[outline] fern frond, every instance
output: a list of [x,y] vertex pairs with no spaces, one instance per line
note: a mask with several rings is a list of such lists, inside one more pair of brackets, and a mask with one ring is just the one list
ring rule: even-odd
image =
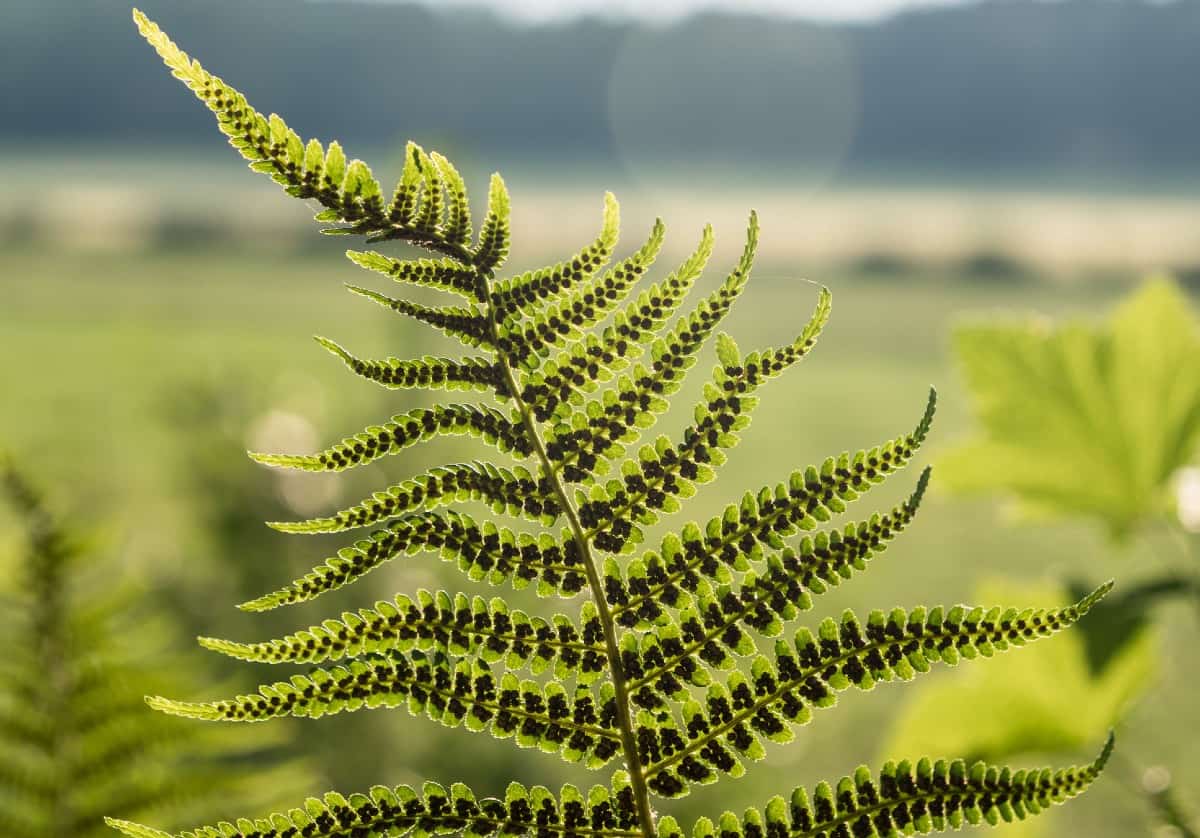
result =
[[489,522],[479,525],[468,514],[449,513],[420,513],[403,518],[357,542],[283,588],[238,606],[244,610],[261,611],[306,601],[355,581],[380,565],[402,555],[411,555],[424,550],[437,551],[444,560],[453,561],[468,578],[494,585],[511,584],[517,591],[535,583],[539,596],[573,596],[587,586],[583,562],[569,536],[557,540],[546,532],[536,536],[497,527]]
[[466,785],[457,782],[449,788],[427,781],[420,791],[409,786],[373,787],[368,794],[341,795],[332,791],[321,799],[309,798],[302,807],[256,820],[245,819],[172,835],[127,821],[107,819],[108,824],[131,838],[288,838],[299,834],[309,838],[347,838],[360,835],[401,836],[457,833],[470,838],[535,834],[571,836],[578,838],[640,838],[628,774],[617,771],[610,787],[594,786],[586,794],[575,786],[565,785],[557,796],[544,786],[527,788],[517,783],[509,784],[504,799],[490,798],[478,799]]
[[[620,443],[636,440],[666,408],[665,397],[678,389],[703,343],[729,312],[748,280],[757,246],[757,215],[751,213],[745,248],[738,264],[721,286],[698,305],[689,316],[677,324],[666,341],[654,341],[650,346],[652,369],[637,367],[632,380],[623,377],[616,392],[606,392],[601,400],[593,400],[570,416],[564,416],[552,427],[547,443],[547,452],[564,478],[572,482],[582,482],[590,471],[597,470],[608,460],[610,449],[622,450]],[[556,400],[553,392],[543,393],[539,390],[533,403],[540,416],[551,417]],[[617,333],[614,349],[621,349],[625,338]],[[702,243],[696,254],[706,261],[707,250]],[[685,271],[698,268],[696,262],[685,263]]]
[[484,303],[484,297],[479,291],[477,278],[473,270],[468,264],[449,258],[400,260],[372,251],[346,250],[347,257],[361,267],[388,276],[398,282],[450,292],[477,303]]
[[848,610],[839,623],[827,618],[815,634],[802,628],[790,644],[778,640],[773,662],[762,655],[754,660],[749,678],[735,670],[723,684],[710,686],[704,705],[688,698],[681,709],[688,733],[682,746],[669,726],[667,738],[650,724],[641,728],[647,754],[647,783],[653,791],[668,798],[686,794],[690,784],[715,782],[721,773],[737,776],[745,770],[739,758],[762,759],[762,739],[784,743],[793,737],[791,726],[809,723],[813,710],[836,705],[836,693],[852,687],[869,691],[879,681],[909,680],[940,662],[955,666],[963,658],[987,657],[1053,634],[1073,624],[1112,589],[1110,581],[1074,604],[1063,609],[941,608],[872,612],[865,626]]
[[489,348],[491,345],[486,318],[474,310],[458,307],[428,307],[410,301],[388,297],[371,290],[352,285],[347,285],[348,290],[373,301],[382,306],[431,326],[470,347],[480,347]]
[[412,479],[375,493],[361,502],[334,515],[297,522],[270,522],[269,526],[282,532],[299,533],[332,533],[368,526],[387,519],[460,501],[481,500],[490,503],[493,512],[527,518],[548,525],[558,519],[560,512],[554,493],[544,478],[538,479],[527,470],[519,466],[512,470],[477,461],[473,463],[438,467]]
[[[913,432],[880,446],[826,459],[819,468],[814,465],[792,473],[788,481],[745,495],[739,505],[729,505],[721,516],[712,517],[702,529],[691,523],[678,534],[667,534],[658,550],[631,561],[624,573],[616,560],[605,561],[605,593],[616,619],[628,627],[657,619],[664,604],[673,607],[682,590],[695,590],[704,576],[722,585],[731,581],[729,570],[744,571],[762,558],[762,548],[785,550],[787,537],[816,529],[817,525],[846,510],[847,505],[906,465],[920,448],[928,432],[936,407],[936,391],[931,390],[922,418]],[[831,542],[851,552],[861,549],[864,525],[859,524],[841,534],[830,533],[801,547],[801,555],[829,551]],[[894,526],[902,519],[911,517],[923,496],[928,477],[926,472],[906,505],[908,510],[894,512],[890,520],[866,522],[865,529],[872,533],[875,527]]]
[[[658,554],[647,554],[647,560],[630,563],[627,582],[622,583],[615,561],[608,566],[610,598],[623,603],[613,610],[618,621],[626,626],[643,628],[662,619],[666,608],[678,610],[688,607],[714,582],[724,588],[732,577],[726,568],[745,572],[740,592],[732,594],[740,604],[731,611],[764,636],[774,636],[780,619],[787,621],[811,607],[811,598],[852,577],[856,571],[864,570],[866,561],[887,549],[888,543],[907,527],[918,510],[931,471],[927,467],[910,498],[884,515],[874,514],[871,518],[804,537],[796,548],[784,547],[780,553],[765,557],[756,543],[745,553],[738,549],[717,554],[718,563],[703,553],[690,555],[688,561],[672,561],[670,573]],[[671,541],[668,556],[681,557],[676,551],[683,542]],[[764,561],[768,566],[760,573],[746,566]],[[721,533],[720,543],[735,543],[731,533]],[[698,538],[698,532],[685,530],[685,538]],[[726,592],[726,610],[734,602]]]
[[428,356],[424,358],[404,360],[393,358],[382,360],[366,360],[357,358],[337,343],[329,339],[319,336],[315,338],[320,345],[339,358],[356,374],[390,389],[410,389],[414,388],[479,391],[502,391],[503,384],[494,365],[485,358],[470,358],[458,360]]
[[608,667],[596,605],[586,600],[576,620],[557,613],[549,620],[509,607],[503,600],[420,590],[413,599],[400,594],[392,602],[378,602],[373,608],[343,613],[340,620],[330,619],[284,638],[249,644],[211,638],[200,638],[201,646],[246,661],[270,663],[316,663],[397,649],[401,651],[443,651],[452,656],[478,655],[486,664],[501,663],[512,672],[528,666],[534,676],[550,670],[559,681],[575,674],[584,685],[591,683]]
[[325,209],[316,216],[317,221],[348,224],[325,232],[366,235],[370,241],[406,240],[434,249],[457,259],[469,258],[469,218],[460,177],[453,185],[452,214],[442,226],[443,168],[431,161],[419,148],[412,145],[406,159],[419,158],[421,207],[407,215],[396,202],[385,210],[381,186],[365,163],[358,159],[347,161],[341,146],[335,141],[326,148],[315,138],[305,143],[276,113],[267,117],[253,108],[239,91],[212,74],[181,50],[158,26],[136,9],[133,16],[142,35],[153,45],[174,76],[184,82],[215,115],[219,128],[255,171],[266,174],[293,197],[317,200]]
[[[714,241],[711,226],[706,226],[698,247],[688,259],[664,281],[641,293],[633,305],[627,305],[616,313],[611,324],[599,338],[591,331],[575,346],[531,373],[521,395],[539,421],[546,421],[570,404],[582,404],[582,393],[591,392],[643,352],[642,342],[650,339],[670,319],[702,272],[712,251]],[[665,352],[655,349],[655,362],[677,366]]]
[[789,548],[769,559],[763,575],[748,571],[739,585],[716,588],[703,579],[691,593],[677,593],[670,606],[677,614],[668,615],[659,608],[653,632],[626,635],[632,641],[622,663],[634,701],[647,708],[662,706],[664,698],[682,699],[686,685],[709,686],[713,670],[727,670],[735,666],[733,656],[751,655],[757,650],[750,631],[765,637],[777,637],[786,625],[812,606],[812,598],[851,577],[855,571],[865,569],[865,561],[881,551],[912,519],[924,490],[927,471],[912,498],[885,516],[874,515],[870,521],[847,524],[844,531],[820,532],[815,539],[805,538],[797,552]]
[[532,452],[532,447],[518,426],[497,410],[486,406],[458,404],[448,404],[416,409],[396,416],[381,426],[373,426],[316,454],[310,455],[286,455],[251,452],[249,457],[264,465],[317,472],[340,471],[369,463],[381,457],[395,453],[438,436],[467,435],[478,438],[494,446],[503,453],[514,452],[523,456]]
[[498,319],[503,322],[517,316],[529,315],[538,307],[557,299],[581,283],[590,279],[609,261],[617,244],[619,229],[619,206],[614,195],[608,191],[605,195],[602,228],[594,241],[567,260],[548,267],[532,270],[508,279],[497,280],[491,292],[491,305]]
[[[252,803],[239,787],[248,779],[244,771],[228,766],[208,777],[218,763],[218,755],[233,757],[267,746],[262,735],[228,742],[214,729],[184,728],[140,711],[142,686],[186,688],[189,671],[175,667],[177,681],[162,680],[163,651],[119,624],[117,613],[125,594],[103,595],[81,577],[90,570],[82,549],[85,543],[62,525],[30,481],[0,454],[0,495],[25,531],[11,598],[6,597],[2,619],[6,649],[0,669],[0,833],[7,838],[43,838],[62,835],[85,838],[106,834],[100,816],[109,811],[135,817],[151,813],[176,817],[183,813],[184,797],[207,808],[217,796]],[[290,778],[277,789],[286,797],[297,779],[308,782],[293,765]]]
[[449,253],[457,258],[467,258],[471,253],[469,245],[472,232],[468,198],[462,177],[444,156],[434,152],[427,154],[417,143],[409,142],[406,147],[405,164],[387,211],[388,227],[370,228],[363,225],[349,230],[335,230],[326,232],[358,232],[367,234],[367,241],[373,243],[394,240],[405,240],[417,245]]
[[561,755],[569,762],[583,762],[592,769],[605,765],[620,752],[612,685],[601,685],[598,697],[582,686],[571,695],[557,681],[542,685],[506,671],[497,678],[481,655],[451,659],[442,654],[393,649],[350,660],[345,664],[292,676],[290,680],[260,686],[257,693],[213,702],[182,702],[155,696],[146,699],[151,707],[165,713],[196,719],[253,722],[286,716],[315,718],[363,709],[405,706],[413,716],[423,715],[450,728],[465,725],[473,731],[489,730],[496,738],[514,738],[518,745]]
[[641,540],[639,525],[657,522],[660,513],[673,513],[679,509],[678,499],[694,495],[696,484],[709,482],[725,459],[723,451],[733,447],[739,440],[735,432],[747,426],[757,399],[750,395],[759,385],[803,358],[813,346],[829,314],[830,294],[824,288],[809,324],[793,343],[779,349],[750,355],[742,362],[730,338],[722,342],[722,365],[715,368],[713,380],[704,388],[705,401],[695,407],[696,422],[684,431],[682,443],[674,445],[664,437],[641,449],[637,458],[624,461],[621,470],[623,480],[592,486],[592,491],[579,505],[579,515],[593,544],[600,550],[613,553],[625,552]]
[[553,349],[562,347],[566,342],[576,340],[603,319],[631,293],[636,284],[652,265],[663,243],[665,228],[660,218],[655,224],[645,244],[635,253],[572,292],[561,302],[548,307],[528,323],[506,321],[497,327],[497,348],[508,355],[513,363],[524,365],[527,370],[537,369]]
[[[920,759],[915,765],[909,761],[886,763],[875,779],[865,766],[834,784],[820,783],[810,796],[803,787],[794,790],[789,801],[779,795],[770,801],[762,812],[749,808],[741,818],[727,811],[716,824],[706,818],[698,821],[691,833],[692,838],[749,838],[766,835],[793,838],[868,838],[930,833],[972,825],[997,825],[1025,819],[1081,793],[1103,772],[1115,742],[1111,734],[1098,757],[1089,764],[1061,769],[1023,770],[977,762]],[[663,818],[657,833],[658,838],[686,838],[675,819]]]
[[[357,374],[390,388],[462,389],[484,393],[501,407],[449,405],[413,410],[310,456],[252,455],[261,463],[314,471],[345,470],[442,435],[474,435],[524,464],[439,464],[328,516],[273,526],[287,532],[334,532],[387,523],[286,586],[242,605],[253,612],[306,601],[353,582],[390,560],[427,551],[454,563],[469,580],[567,598],[589,592],[578,613],[542,618],[467,593],[418,591],[258,644],[204,638],[203,646],[247,661],[327,665],[225,701],[194,703],[150,699],[164,713],[239,722],[401,705],[451,727],[462,725],[597,768],[623,759],[611,790],[550,792],[513,786],[506,801],[477,801],[466,788],[380,789],[346,799],[334,794],[269,819],[223,824],[184,834],[208,838],[419,834],[613,836],[677,838],[675,821],[655,815],[650,796],[676,797],[764,756],[766,741],[786,741],[839,691],[926,672],[934,663],[995,654],[1073,624],[1108,588],[1059,610],[945,609],[873,612],[864,625],[851,613],[776,642],[774,656],[758,654],[758,637],[777,638],[821,594],[865,568],[914,518],[928,482],[927,468],[904,503],[838,527],[819,527],[913,459],[931,427],[934,392],[916,429],[882,445],[831,458],[750,493],[702,526],[688,524],[639,557],[626,559],[651,526],[713,478],[758,404],[757,388],[807,357],[830,315],[830,293],[821,287],[815,309],[793,342],[744,355],[719,327],[747,285],[758,243],[758,218],[751,212],[742,256],[721,284],[687,311],[683,304],[714,251],[708,226],[694,252],[662,281],[637,288],[661,250],[665,227],[657,220],[644,246],[613,265],[620,211],[609,193],[597,237],[565,261],[510,277],[497,277],[511,246],[510,199],[502,178],[492,175],[485,215],[474,240],[464,179],[445,157],[409,143],[398,185],[386,207],[366,165],[346,161],[338,145],[302,144],[278,117],[262,118],[235,92],[192,62],[139,13],[139,25],[175,70],[213,109],[237,148],[291,192],[325,204],[319,219],[342,225],[328,232],[407,242],[441,257],[403,261],[374,251],[348,251],[356,264],[404,283],[458,294],[466,305],[434,307],[352,285],[349,290],[455,338],[477,353],[474,357],[365,360],[327,339],[317,339]],[[1045,777],[941,763],[886,768],[877,792],[865,772],[819,791],[813,808],[801,792],[758,813],[699,822],[697,838],[787,838],[911,833],[1034,808],[1082,787],[1102,766]],[[718,362],[681,437],[643,442],[713,335]],[[542,529],[523,533],[443,507],[469,501],[489,503],[496,514],[533,519]],[[113,825],[138,838],[164,838],[155,831],[123,821]]]

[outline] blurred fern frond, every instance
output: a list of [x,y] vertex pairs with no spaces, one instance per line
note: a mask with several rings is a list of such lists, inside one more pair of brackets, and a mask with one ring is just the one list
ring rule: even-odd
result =
[[142,616],[135,622],[129,617],[130,592],[126,586],[111,584],[112,569],[94,562],[85,542],[60,525],[30,481],[8,460],[0,457],[0,496],[24,532],[0,618],[6,649],[0,664],[0,833],[7,838],[81,838],[109,834],[102,816],[115,813],[186,823],[217,806],[269,808],[310,782],[312,775],[296,762],[274,770],[261,759],[282,744],[279,735],[266,731],[248,738],[229,736],[227,731],[199,728],[144,714],[141,696],[148,689],[194,690],[203,680],[191,665],[180,668],[162,639],[171,635],[171,626],[160,618]]

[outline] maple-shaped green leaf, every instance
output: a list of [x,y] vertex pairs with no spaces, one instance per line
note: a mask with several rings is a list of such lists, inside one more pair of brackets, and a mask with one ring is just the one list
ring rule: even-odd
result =
[[943,484],[958,491],[999,491],[1012,494],[1026,512],[1098,519],[1118,539],[1148,519],[1169,511],[1168,490],[1174,473],[1193,459],[1200,436],[1200,336],[1195,315],[1185,295],[1168,278],[1149,279],[1102,324],[1079,322],[1048,325],[1044,319],[970,325],[957,331],[954,342],[979,422],[978,435],[944,457],[939,470]]

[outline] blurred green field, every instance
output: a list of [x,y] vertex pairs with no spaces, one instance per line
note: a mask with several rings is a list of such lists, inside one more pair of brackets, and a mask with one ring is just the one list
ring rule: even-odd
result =
[[[423,585],[461,586],[459,576],[419,557],[378,571],[366,585],[284,615],[270,625],[234,611],[227,576],[240,573],[278,585],[347,540],[300,540],[263,531],[235,555],[216,555],[198,510],[223,499],[202,496],[183,470],[196,467],[195,451],[234,486],[266,478],[241,455],[265,415],[302,417],[320,445],[416,404],[416,395],[380,391],[350,376],[307,337],[326,333],[363,355],[410,355],[454,350],[338,287],[364,278],[328,243],[311,251],[212,248],[109,252],[11,247],[0,253],[0,332],[5,350],[0,361],[6,409],[0,412],[0,440],[46,481],[79,519],[102,525],[128,574],[179,606],[207,634],[249,639],[304,626],[330,613]],[[834,290],[834,317],[816,352],[799,368],[773,384],[719,481],[705,488],[686,514],[696,519],[713,513],[745,489],[775,482],[797,466],[893,437],[915,424],[931,383],[942,395],[933,441],[920,460],[927,462],[968,427],[967,408],[948,353],[948,331],[959,318],[1002,310],[1081,315],[1102,310],[1124,287],[1124,283],[1048,283],[1031,280],[971,281],[952,276],[812,274]],[[935,491],[915,526],[863,578],[822,600],[809,623],[839,610],[969,600],[981,578],[1133,580],[1152,574],[1164,559],[1146,547],[1127,553],[1110,547],[1097,530],[1065,525],[1011,526],[992,502],[951,500]],[[322,721],[324,748],[347,757],[328,767],[329,780],[341,789],[424,776],[457,780],[466,754],[477,791],[499,793],[514,770],[526,781],[559,782],[561,764],[407,718],[358,713]],[[870,695],[845,695],[843,710],[820,720],[746,779],[694,795],[677,807],[684,814],[759,803],[779,786],[775,774],[808,784],[874,759],[907,689],[887,684]],[[1189,651],[1197,632],[1194,615],[1179,607],[1165,609],[1163,682],[1136,711],[1120,746],[1142,764],[1171,764],[1181,789],[1200,788],[1200,757],[1177,732],[1200,725],[1200,706],[1188,697],[1200,663]],[[765,264],[728,322],[728,329],[745,348],[790,338],[809,313],[816,289],[793,279],[789,264]],[[1110,783],[1057,815],[1063,835],[1138,834],[1138,802]],[[375,464],[365,482],[341,481],[340,497],[323,498],[318,476],[299,488],[274,484],[275,505],[356,500],[361,488],[439,461],[485,453],[462,443]],[[177,405],[197,385],[202,393],[236,392],[252,408],[224,416],[224,428],[179,423]],[[874,510],[909,492],[918,471],[910,470],[864,502]],[[670,435],[684,424],[697,390],[693,383],[656,429]],[[716,283],[726,260],[711,267],[701,287]],[[517,252],[518,261],[529,265],[545,254]]]

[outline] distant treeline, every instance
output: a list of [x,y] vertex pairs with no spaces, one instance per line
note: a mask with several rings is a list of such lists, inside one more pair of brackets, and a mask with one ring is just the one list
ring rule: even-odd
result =
[[[717,118],[693,119],[710,103],[750,101],[771,114],[768,129],[778,142],[759,136],[751,146],[760,167],[797,155],[795,137],[820,128],[820,113],[788,110],[805,71],[804,46],[831,37],[845,53],[854,112],[840,155],[844,172],[959,170],[1094,173],[1148,178],[1200,169],[1200,0],[1148,4],[1131,0],[995,0],[972,6],[906,13],[875,24],[833,26],[762,18],[703,15],[647,35],[659,61],[700,70],[674,82],[657,107],[664,118],[635,122],[637,141],[652,153],[687,147],[679,132],[712,130]],[[514,25],[486,12],[436,12],[425,6],[286,0],[140,0],[142,7],[190,51],[265,108],[277,110],[305,135],[335,136],[374,147],[408,136],[467,158],[485,152],[492,163],[553,157],[610,163],[618,157],[610,111],[610,77],[634,25],[593,19],[540,27]],[[3,0],[0,4],[0,142],[82,141],[203,142],[212,128],[206,116],[155,63],[129,22],[129,0]],[[738,108],[735,118],[754,117],[753,109]],[[644,78],[645,90],[653,97],[655,78]]]

